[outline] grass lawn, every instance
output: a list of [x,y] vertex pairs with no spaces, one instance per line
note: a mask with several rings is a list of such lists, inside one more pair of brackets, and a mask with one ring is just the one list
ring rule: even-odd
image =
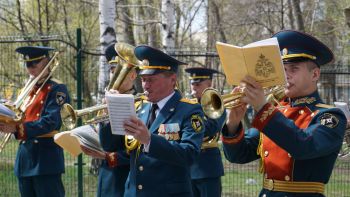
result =
[[[249,164],[240,165],[238,164],[231,164],[223,158],[225,171],[225,176],[222,176],[223,196],[233,197],[249,197],[258,196],[261,187],[262,179],[262,175],[257,171],[258,167],[258,162],[253,162]],[[13,172],[13,168],[17,146],[17,142],[14,140],[11,141],[0,155],[0,197],[19,197],[17,185],[17,180]],[[330,181],[327,185],[326,190],[326,196],[350,197],[350,157],[343,159],[338,159]],[[77,159],[65,153],[66,174],[62,175],[67,197],[74,197],[78,196],[78,188],[77,167],[76,165]],[[90,167],[91,159],[88,157],[83,157],[83,161],[86,165],[83,166],[83,197],[95,197],[95,193],[97,189],[97,176],[90,173]]]

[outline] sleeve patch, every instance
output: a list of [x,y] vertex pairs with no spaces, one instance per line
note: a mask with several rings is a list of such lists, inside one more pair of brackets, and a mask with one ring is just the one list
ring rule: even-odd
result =
[[198,115],[192,115],[191,118],[191,124],[193,128],[196,132],[200,132],[201,131],[203,127],[203,123],[202,118]]
[[334,115],[329,113],[326,113],[321,116],[320,121],[321,125],[327,126],[327,127],[331,128],[335,128],[338,124],[339,123],[339,119],[335,116]]
[[66,94],[62,92],[57,92],[56,97],[56,101],[58,105],[61,105],[65,103],[66,98]]

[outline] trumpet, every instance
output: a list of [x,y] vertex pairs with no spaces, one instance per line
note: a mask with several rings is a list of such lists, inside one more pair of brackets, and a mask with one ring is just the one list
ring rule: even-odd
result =
[[[59,62],[57,58],[60,52],[56,51],[50,60],[36,78],[32,78],[28,81],[20,94],[17,98],[13,105],[6,105],[10,110],[14,112],[15,116],[13,117],[9,116],[5,114],[0,114],[0,122],[7,124],[13,125],[17,125],[22,123],[24,119],[24,114],[28,106],[34,101],[36,97],[48,80],[49,80],[53,73],[59,65]],[[10,139],[12,133],[6,133],[0,145],[0,153],[1,153]],[[40,80],[44,80],[42,84],[36,91],[29,101],[29,94],[33,91],[35,86]],[[48,70],[48,75],[44,76],[47,72]]]
[[[216,119],[220,117],[224,112],[225,109],[228,109],[237,107],[241,105],[240,100],[244,95],[244,93],[243,92],[239,92],[231,93],[223,95],[220,95],[218,91],[212,88],[208,88],[203,91],[201,98],[201,105],[203,109],[203,111],[208,117],[212,119]],[[265,91],[265,95],[267,96],[267,101],[270,102],[274,102],[276,103],[285,96],[284,91],[284,87],[280,86],[275,86]]]
[[[118,65],[107,87],[107,90],[113,89],[114,90],[119,90],[123,82],[126,78],[129,73],[136,67],[140,65],[140,61],[136,57],[134,54],[134,46],[124,43],[115,43],[115,49],[118,55],[116,59]],[[107,109],[107,104],[102,104],[87,108],[78,110],[74,110],[72,106],[68,104],[64,104],[61,109],[61,118],[64,125],[70,130],[76,127],[77,119],[86,115],[90,115],[101,111]],[[94,118],[84,122],[83,124],[92,124],[102,122],[109,119],[108,113],[100,113]],[[143,95],[136,95],[135,101],[143,100]]]
[[[70,130],[74,129],[76,127],[77,119],[87,115],[90,115],[94,113],[99,113],[96,117],[83,122],[84,125],[89,124],[94,124],[99,123],[105,121],[109,119],[109,115],[105,112],[101,113],[101,111],[103,111],[107,109],[107,104],[102,104],[82,109],[78,110],[74,110],[74,108],[69,104],[64,104],[61,109],[61,118],[64,125]],[[135,103],[138,102],[144,102],[142,101],[146,99],[143,92],[138,94],[134,96]]]

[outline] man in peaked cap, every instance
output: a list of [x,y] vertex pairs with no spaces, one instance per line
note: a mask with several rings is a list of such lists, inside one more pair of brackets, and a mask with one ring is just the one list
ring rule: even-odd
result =
[[125,196],[159,196],[163,197],[170,196],[192,196],[190,174],[190,166],[198,155],[200,151],[204,128],[202,121],[203,114],[199,104],[183,98],[179,91],[175,90],[176,82],[176,73],[180,64],[185,64],[175,59],[161,51],[148,46],[143,45],[135,48],[135,55],[142,63],[139,74],[142,80],[142,85],[147,96],[147,102],[142,105],[138,111],[138,118],[132,117],[123,123],[127,135],[130,135],[140,142],[141,146],[129,148],[130,154],[130,171],[125,190]]
[[[113,135],[111,131],[111,127],[109,123],[100,123],[98,127],[99,133],[98,131],[101,146],[105,152],[98,152],[82,147],[83,152],[88,155],[94,158],[98,158],[103,160],[99,170],[98,177],[98,184],[97,197],[103,197],[107,196],[120,197],[124,196],[124,185],[129,173],[129,163],[128,156],[124,150],[122,150],[122,146],[124,142],[121,136]],[[106,48],[105,53],[106,58],[110,67],[110,81],[112,78],[116,67],[119,66],[118,55],[115,49],[115,44],[111,44]],[[133,82],[137,75],[135,69],[132,69],[128,75],[128,77],[124,80],[119,89],[120,92],[127,94],[137,94],[133,87]]]
[[[222,192],[221,177],[224,173],[223,165],[220,150],[218,146],[218,141],[220,136],[220,132],[225,122],[226,118],[226,113],[223,113],[221,117],[217,119],[212,119],[204,115],[204,121],[205,131],[200,155],[191,166],[192,189],[194,196],[203,197],[220,197]],[[196,100],[200,101],[203,91],[207,88],[212,87],[212,80],[214,73],[220,73],[216,70],[207,68],[199,67],[186,68],[185,71],[189,73],[189,77],[191,85],[191,94]]]
[[[60,177],[64,171],[64,161],[63,150],[54,142],[53,137],[61,128],[61,122],[60,110],[62,105],[70,101],[66,86],[59,81],[51,77],[46,80],[50,71],[48,68],[45,74],[43,74],[43,78],[38,80],[37,84],[33,88],[28,97],[33,102],[28,102],[24,108],[24,121],[13,128],[16,139],[20,141],[17,153],[14,170],[18,180],[20,193],[22,197],[44,197],[49,196],[60,197],[65,196],[64,186]],[[50,60],[49,53],[54,48],[38,46],[17,47],[16,51],[24,56],[24,60],[27,71],[32,78],[36,78],[43,70]],[[41,86],[42,88],[38,91]]]
[[115,44],[114,43],[107,46],[107,48],[105,50],[105,56],[109,66],[110,66],[110,79],[111,79],[115,69],[118,64],[118,59],[117,61],[118,55],[114,48]]
[[325,195],[325,184],[329,181],[335,161],[342,144],[347,120],[344,115],[339,109],[323,104],[317,89],[317,82],[320,76],[320,66],[332,62],[334,57],[332,51],[320,41],[308,34],[290,30],[285,30],[273,35],[279,42],[287,80],[285,91],[286,98],[281,100],[278,106],[266,102],[263,89],[255,80],[248,76],[244,78],[242,82],[245,86],[245,95],[240,102],[251,105],[257,113],[253,121],[253,129],[249,129],[245,135],[240,121],[244,115],[246,109],[245,105],[230,110],[228,120],[223,130],[223,140],[225,156],[229,161],[237,163],[246,163],[260,158],[262,162],[260,169],[263,174],[263,188],[259,196],[303,196],[308,197]]

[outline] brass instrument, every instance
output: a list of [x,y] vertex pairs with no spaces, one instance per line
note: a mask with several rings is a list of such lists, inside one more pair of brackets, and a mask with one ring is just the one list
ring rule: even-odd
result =
[[[225,109],[228,109],[237,107],[241,105],[240,100],[244,95],[244,93],[243,92],[239,92],[231,93],[223,95],[220,95],[218,91],[212,88],[208,88],[203,91],[201,98],[201,105],[206,116],[207,115],[210,119],[215,119],[219,118],[223,114]],[[278,100],[284,97],[285,96],[284,91],[284,87],[278,86],[265,90],[265,95],[268,95],[267,100],[269,102],[274,102],[278,103]]]
[[[59,60],[58,62],[57,57],[59,54],[58,50],[57,52],[56,50],[50,60],[39,74],[38,76],[34,78],[30,78],[30,80],[28,81],[20,94],[12,105],[7,105],[7,107],[15,113],[15,117],[12,117],[5,115],[0,114],[0,122],[3,123],[13,125],[17,125],[23,122],[24,117],[24,113],[29,105],[33,102],[38,94],[41,90],[45,84],[50,78],[52,75],[53,71],[55,71],[59,64]],[[6,133],[4,136],[3,140],[0,144],[0,153],[1,153],[10,139],[12,133]],[[37,90],[30,100],[28,100],[29,98],[29,94],[34,90],[34,86],[40,81],[38,80],[42,80],[45,79],[42,84]],[[48,76],[44,76],[47,72]]]
[[[138,60],[134,54],[134,47],[128,44],[124,43],[115,43],[115,49],[118,55],[116,59],[118,65],[106,90],[114,89],[112,90],[118,90],[125,79],[132,69],[140,64],[139,60]],[[107,109],[107,104],[102,104],[87,108],[78,110],[74,110],[72,106],[68,104],[64,104],[61,109],[61,118],[64,125],[70,130],[76,127],[77,119],[82,116],[89,115],[99,112],[99,111]],[[103,113],[98,115],[93,119],[84,122],[84,124],[90,124],[102,122],[108,119],[108,113]],[[135,100],[138,100],[142,97],[135,97]]]

